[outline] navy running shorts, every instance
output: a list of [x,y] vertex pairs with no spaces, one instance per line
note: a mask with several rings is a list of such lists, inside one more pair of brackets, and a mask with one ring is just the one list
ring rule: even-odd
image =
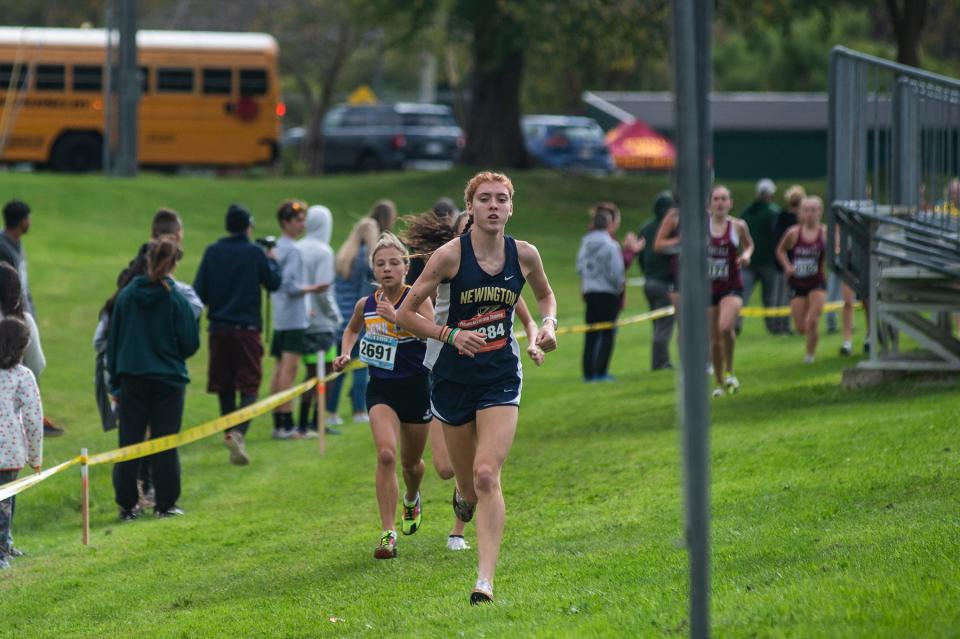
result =
[[522,380],[518,375],[503,381],[487,385],[467,385],[431,375],[431,410],[434,416],[444,423],[453,426],[459,426],[475,420],[477,411],[497,406],[519,406],[522,388]]
[[416,424],[422,424],[429,423],[432,419],[430,407],[430,398],[429,383],[426,374],[400,378],[388,378],[370,377],[366,391],[366,405],[368,413],[375,405],[382,404],[386,405],[396,413],[401,423]]

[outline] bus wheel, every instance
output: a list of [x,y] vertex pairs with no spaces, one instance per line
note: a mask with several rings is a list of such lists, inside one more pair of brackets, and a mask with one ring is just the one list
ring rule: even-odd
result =
[[54,171],[74,173],[96,171],[102,169],[102,142],[100,136],[92,133],[66,133],[55,144],[51,153],[50,166]]

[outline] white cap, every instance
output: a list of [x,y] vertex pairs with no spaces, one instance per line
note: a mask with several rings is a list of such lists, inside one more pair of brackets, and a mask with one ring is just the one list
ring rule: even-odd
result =
[[757,195],[773,195],[776,191],[776,185],[770,178],[763,178],[757,182],[755,190]]

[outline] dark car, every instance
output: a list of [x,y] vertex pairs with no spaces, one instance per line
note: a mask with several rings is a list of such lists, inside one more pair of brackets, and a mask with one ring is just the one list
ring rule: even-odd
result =
[[326,170],[356,170],[363,171],[405,168],[418,165],[449,165],[457,159],[464,143],[463,131],[458,125],[450,108],[442,105],[415,103],[396,103],[358,106],[338,106],[330,110],[324,121],[325,148],[324,161]]
[[539,163],[552,168],[609,172],[614,168],[612,159],[604,143],[604,132],[596,121],[587,117],[543,115],[529,115],[522,118],[522,126],[528,151]]

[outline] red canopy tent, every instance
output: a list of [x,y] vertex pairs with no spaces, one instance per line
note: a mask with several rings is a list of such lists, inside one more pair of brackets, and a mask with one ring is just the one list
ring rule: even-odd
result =
[[605,144],[614,161],[615,167],[623,169],[658,170],[673,170],[676,159],[676,149],[671,141],[651,128],[647,124],[640,121],[624,123],[609,131],[605,137]]

